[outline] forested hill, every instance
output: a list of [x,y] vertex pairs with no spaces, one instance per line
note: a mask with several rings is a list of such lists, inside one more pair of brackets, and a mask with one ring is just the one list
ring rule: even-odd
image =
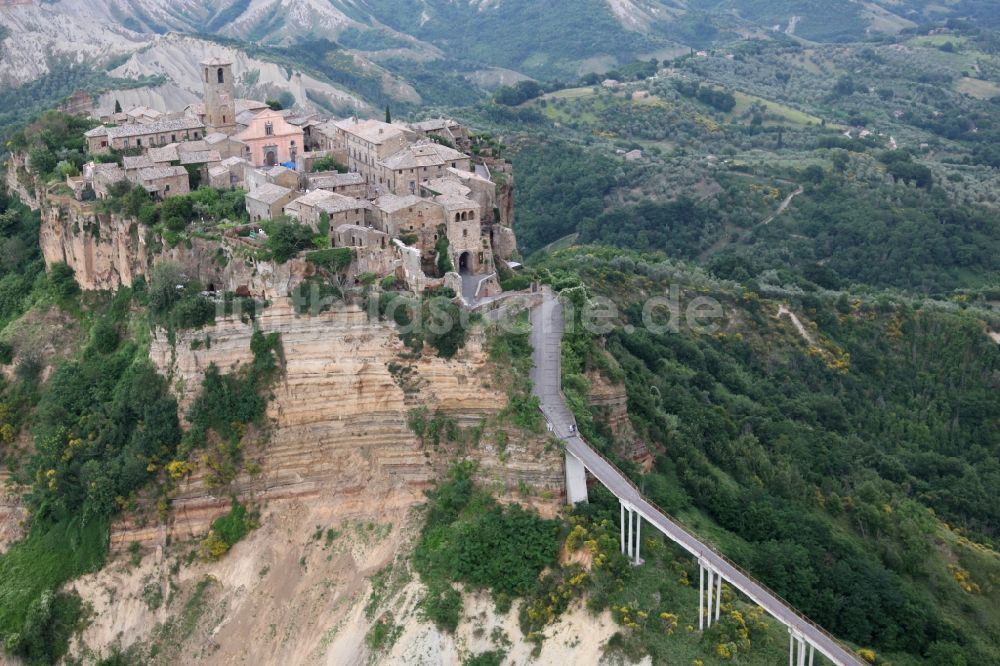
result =
[[[577,410],[582,432],[628,470],[650,498],[706,537],[817,622],[850,642],[877,647],[880,663],[909,664],[995,663],[1000,657],[1000,551],[1000,501],[994,489],[1000,486],[1000,400],[1000,348],[985,332],[1000,325],[999,316],[942,302],[918,302],[881,295],[756,292],[663,257],[600,248],[556,251],[537,266],[539,276],[565,289],[577,286],[576,303],[603,296],[619,307],[613,332],[595,338],[578,330],[566,340],[564,386],[571,404],[583,405],[594,372],[627,383],[629,414],[640,438],[655,454],[654,470],[644,475],[626,459],[600,411]],[[685,319],[676,331],[654,332],[643,325],[644,297],[667,293],[670,285],[680,286],[681,313],[694,298],[714,298],[725,314],[712,331],[695,332]]]

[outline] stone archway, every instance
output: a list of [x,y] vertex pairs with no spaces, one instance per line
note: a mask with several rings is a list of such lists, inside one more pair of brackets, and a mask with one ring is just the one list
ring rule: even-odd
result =
[[270,167],[277,165],[277,158],[275,150],[268,150],[265,154],[265,165]]
[[471,259],[470,254],[467,250],[466,252],[462,252],[459,258],[459,273],[463,275],[471,273],[471,268],[470,261]]

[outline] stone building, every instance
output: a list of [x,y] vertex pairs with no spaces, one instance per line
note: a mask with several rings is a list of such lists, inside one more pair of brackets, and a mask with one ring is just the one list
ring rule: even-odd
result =
[[388,249],[390,240],[388,235],[374,228],[357,225],[342,225],[331,231],[331,243],[334,248],[341,247],[348,247],[361,248],[379,252]]
[[109,195],[109,190],[112,185],[127,179],[125,171],[116,164],[100,163],[90,163],[84,166],[83,173],[84,179],[91,183],[96,197],[99,199],[106,199]]
[[208,149],[217,151],[222,159],[233,157],[243,158],[246,153],[247,146],[233,137],[220,132],[216,132],[205,135],[204,140]]
[[265,220],[269,220],[284,214],[284,207],[295,198],[296,192],[292,189],[269,183],[264,183],[246,194],[245,202],[250,222],[255,223]]
[[419,193],[420,183],[426,180],[444,176],[447,169],[470,171],[472,158],[454,149],[434,142],[427,141],[408,146],[383,160],[378,182],[385,185],[387,190],[398,195]]
[[209,176],[210,186],[221,189],[234,188],[243,188],[244,186],[247,169],[251,168],[249,162],[242,158],[238,157],[233,157],[222,160],[218,165],[209,167]]
[[212,58],[201,63],[204,91],[203,103],[204,107],[204,123],[208,133],[220,133],[230,136],[236,133],[236,102],[234,80],[231,62],[220,58]]
[[247,127],[236,135],[235,139],[245,144],[247,148],[244,157],[255,166],[272,166],[296,161],[298,155],[303,149],[304,134],[302,129],[287,122],[282,112],[267,109],[254,114]]
[[400,196],[393,194],[386,194],[373,201],[368,221],[373,226],[395,238],[406,236],[416,236],[414,244],[425,251],[434,247],[438,227],[444,224],[444,208],[436,202],[413,195]]
[[247,189],[252,190],[262,184],[269,183],[279,185],[294,190],[300,189],[300,173],[280,165],[267,168],[251,168],[246,172],[245,177]]
[[127,178],[133,180],[139,170],[156,166],[156,164],[145,154],[140,156],[125,156],[122,160],[124,171]]
[[341,149],[347,152],[349,171],[360,173],[370,185],[377,187],[384,186],[384,176],[381,164],[386,159],[408,146],[416,137],[415,133],[407,128],[374,120],[366,120],[360,121],[356,118],[333,123],[337,129],[333,150]]
[[314,190],[299,197],[285,206],[285,213],[318,231],[324,212],[327,217],[330,230],[343,225],[363,226],[365,222],[366,212],[371,208],[371,204],[365,200],[347,197],[322,190]]
[[196,140],[204,136],[205,125],[198,120],[188,117],[146,123],[130,124],[114,127],[99,126],[85,133],[89,151],[95,154],[106,153],[112,150],[123,150],[167,145],[181,141]]
[[355,173],[319,172],[309,174],[305,177],[307,190],[320,189],[350,197],[363,198],[367,195],[367,186],[361,174]]
[[484,242],[481,232],[478,204],[467,198],[450,195],[440,195],[434,199],[444,210],[450,251],[455,270],[460,273],[470,273],[475,274],[492,270],[492,258],[489,253],[488,242]]
[[444,140],[454,147],[466,151],[471,150],[471,136],[468,128],[451,119],[439,118],[410,124],[411,129],[427,137],[434,137]]
[[190,184],[189,175],[186,169],[180,166],[153,166],[138,170],[132,181],[143,186],[152,196],[163,199],[190,193]]

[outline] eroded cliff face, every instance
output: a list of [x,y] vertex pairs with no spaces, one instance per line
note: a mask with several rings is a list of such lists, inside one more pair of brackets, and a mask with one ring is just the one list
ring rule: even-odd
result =
[[[508,401],[502,371],[489,363],[484,333],[473,330],[466,346],[453,360],[443,360],[428,350],[416,357],[401,343],[393,324],[373,321],[357,306],[313,316],[298,316],[288,299],[276,299],[253,322],[228,318],[202,330],[177,333],[172,343],[162,331],[153,338],[149,356],[169,381],[185,413],[195,397],[210,363],[229,373],[252,360],[250,341],[254,329],[282,334],[283,374],[272,388],[270,437],[246,448],[245,460],[260,472],[242,474],[224,489],[210,485],[208,470],[202,465],[175,490],[167,520],[162,524],[149,506],[112,526],[113,564],[73,584],[97,613],[73,650],[107,655],[113,645],[160,643],[162,663],[274,663],[361,664],[369,659],[364,637],[373,620],[363,612],[372,588],[367,578],[406,555],[422,519],[414,507],[424,501],[423,492],[459,456],[476,459],[479,478],[504,500],[530,503],[551,516],[562,503],[562,457],[546,438],[509,428],[498,416]],[[187,559],[216,517],[228,510],[231,492],[261,510],[261,526],[216,563]],[[415,582],[395,600],[409,620],[408,656],[429,651],[444,657],[431,663],[459,663],[465,645],[420,620],[415,605],[422,593]],[[406,424],[410,410],[421,407],[452,417],[463,431],[481,433],[456,444],[422,442]],[[196,618],[184,617],[191,610],[187,601],[153,606],[150,596],[189,598],[202,585],[205,607]],[[139,567],[129,565],[125,545],[140,542],[144,560]],[[495,445],[498,428],[509,434],[503,452]],[[190,620],[189,635],[175,635],[170,628]],[[516,617],[496,618],[498,626],[515,626]]]
[[562,492],[561,457],[544,439],[509,429],[506,451],[497,451],[495,417],[508,402],[505,391],[488,361],[483,332],[473,331],[465,348],[451,361],[424,352],[416,360],[400,340],[393,325],[370,320],[367,313],[355,306],[314,316],[297,316],[289,299],[277,299],[251,323],[232,317],[203,330],[177,333],[173,345],[162,331],[152,341],[150,357],[174,389],[184,414],[197,394],[206,369],[213,363],[226,373],[251,360],[250,339],[254,329],[281,333],[284,361],[283,376],[276,382],[267,414],[272,423],[269,439],[247,449],[247,458],[260,473],[243,474],[227,489],[211,488],[207,482],[208,470],[201,468],[181,484],[173,501],[171,524],[141,527],[136,519],[115,526],[113,548],[135,540],[150,546],[205,534],[211,520],[227,508],[230,491],[262,500],[314,498],[323,494],[363,505],[371,492],[392,492],[404,505],[420,502],[427,484],[447,467],[454,452],[443,444],[436,449],[417,438],[406,423],[411,410],[419,407],[454,418],[460,428],[484,427],[478,440],[466,453],[479,461],[481,479],[507,491],[526,485],[555,507]]
[[179,264],[187,276],[219,291],[236,291],[244,288],[255,296],[264,299],[287,296],[312,270],[305,261],[295,260],[282,264],[254,260],[248,253],[240,251],[240,239],[212,239],[192,238],[169,248],[147,227],[128,217],[97,212],[93,205],[79,202],[67,197],[47,197],[43,207],[39,241],[47,266],[64,261],[74,270],[77,282],[83,290],[112,290],[132,286],[139,276],[149,276],[154,266],[165,261]]
[[587,371],[586,377],[590,385],[588,401],[596,416],[605,422],[611,431],[620,454],[632,460],[647,469],[652,469],[653,455],[646,443],[639,438],[628,414],[628,396],[624,383],[614,383],[595,370]]

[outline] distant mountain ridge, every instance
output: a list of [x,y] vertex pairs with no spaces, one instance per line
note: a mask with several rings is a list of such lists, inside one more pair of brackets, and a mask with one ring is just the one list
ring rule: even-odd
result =
[[[986,0],[957,0],[949,4],[925,0],[545,0],[206,0],[8,0],[0,4],[0,85],[15,86],[39,80],[63,67],[81,65],[127,77],[135,70],[121,65],[148,48],[159,51],[145,69],[167,75],[168,83],[182,89],[191,87],[168,72],[178,70],[162,40],[168,33],[227,40],[226,45],[252,59],[278,62],[288,68],[283,82],[272,76],[270,92],[292,92],[302,106],[332,107],[363,104],[421,103],[421,96],[413,86],[415,75],[434,80],[449,72],[463,74],[465,81],[454,78],[452,89],[469,84],[470,88],[523,75],[536,78],[572,80],[589,71],[607,71],[637,58],[668,57],[691,48],[702,49],[737,39],[773,35],[807,41],[832,42],[856,41],[881,32],[893,33],[919,23],[951,16],[988,17],[1000,13]],[[327,75],[347,69],[346,76],[326,76],[310,99],[292,82],[296,73],[323,79],[314,51],[299,59],[293,49],[306,43],[331,45],[318,56]],[[160,90],[149,99],[168,99],[173,92]],[[308,59],[314,65],[308,73],[298,68]],[[267,50],[274,45],[284,49],[272,58]]]

